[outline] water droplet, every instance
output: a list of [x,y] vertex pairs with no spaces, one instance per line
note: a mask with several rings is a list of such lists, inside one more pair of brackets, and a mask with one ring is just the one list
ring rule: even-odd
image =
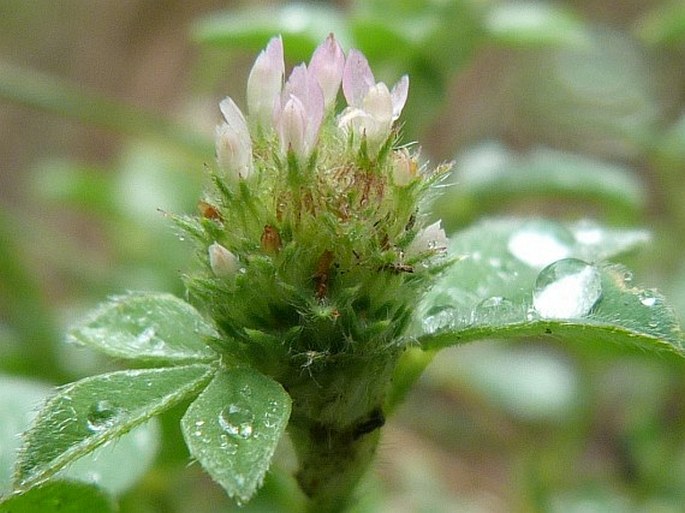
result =
[[91,432],[96,433],[103,431],[115,425],[120,418],[124,413],[124,409],[114,404],[107,400],[102,400],[93,404],[89,410],[86,420],[87,422],[87,427]]
[[601,276],[599,270],[594,266],[578,259],[568,258],[553,263],[542,270],[537,277],[533,293],[533,306],[541,317],[549,319],[563,319],[583,317],[588,314],[601,297],[602,293]]
[[638,295],[638,297],[643,306],[652,307],[656,305],[659,299],[649,291],[641,291]]
[[564,227],[548,221],[530,221],[525,223],[511,235],[508,241],[507,248],[512,255],[529,266],[538,269],[564,258],[568,257],[575,242],[572,234]]
[[428,333],[435,333],[441,329],[446,328],[455,324],[457,320],[457,311],[451,306],[440,306],[442,307],[433,308],[429,311],[427,316],[423,320],[423,324],[424,330]]
[[494,257],[490,257],[488,260],[489,265],[495,268],[499,269],[502,265],[502,260],[499,258]]
[[485,299],[478,303],[472,313],[472,322],[475,324],[483,324],[495,321],[500,322],[506,320],[510,320],[514,317],[518,317],[521,321],[523,316],[511,301],[501,296],[494,296]]
[[234,455],[238,452],[238,447],[231,437],[222,434],[220,437],[221,441],[221,448],[222,452],[228,455]]
[[254,415],[247,409],[236,404],[230,404],[222,410],[219,416],[219,424],[226,433],[232,436],[244,439],[248,439],[252,436],[253,432]]

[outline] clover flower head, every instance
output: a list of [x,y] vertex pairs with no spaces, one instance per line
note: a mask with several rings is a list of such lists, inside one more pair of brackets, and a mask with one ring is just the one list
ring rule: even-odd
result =
[[[354,347],[362,352],[401,347],[402,334],[409,324],[417,300],[446,262],[447,237],[439,222],[425,226],[420,206],[442,168],[432,171],[418,164],[418,153],[407,147],[394,147],[397,121],[407,100],[409,79],[405,74],[392,88],[376,80],[365,56],[356,49],[345,54],[332,34],[315,49],[309,63],[300,63],[286,73],[282,38],[274,36],[256,59],[247,80],[247,107],[243,112],[230,97],[219,103],[223,118],[216,131],[217,171],[201,205],[199,218],[182,224],[201,245],[204,275],[188,280],[189,293],[203,303],[227,338],[227,352],[249,350],[253,342],[288,341],[285,346],[275,345],[262,362],[272,370],[290,365],[287,354],[306,354],[317,351],[333,355]],[[338,113],[335,103],[341,89],[345,104]],[[232,349],[230,340],[248,344]]]

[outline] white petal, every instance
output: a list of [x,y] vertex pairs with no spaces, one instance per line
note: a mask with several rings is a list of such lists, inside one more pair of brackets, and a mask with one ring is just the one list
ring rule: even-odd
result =
[[397,83],[393,87],[390,93],[392,101],[393,111],[393,121],[398,119],[406,103],[408,95],[409,79],[407,75],[403,75]]
[[236,179],[240,177],[245,178],[252,172],[252,149],[250,136],[245,119],[236,104],[229,97],[220,102],[220,108],[225,119],[217,128],[215,141],[217,162],[220,168],[230,177]]
[[406,256],[410,257],[419,256],[428,252],[439,253],[446,252],[448,245],[448,239],[444,231],[441,226],[441,219],[426,227],[418,233],[405,252]]

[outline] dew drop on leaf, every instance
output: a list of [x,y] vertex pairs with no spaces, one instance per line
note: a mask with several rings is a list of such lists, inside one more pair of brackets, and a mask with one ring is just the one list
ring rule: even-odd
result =
[[555,262],[544,268],[537,277],[533,293],[533,306],[540,317],[550,319],[561,319],[576,318],[586,316],[600,299],[602,294],[601,274],[596,267],[581,260],[572,258],[567,258]]
[[643,291],[639,293],[638,297],[642,305],[648,307],[652,307],[656,305],[658,301],[658,298],[648,291]]
[[230,436],[238,438],[247,439],[251,437],[253,433],[254,416],[250,410],[237,404],[230,404],[223,409],[219,415],[219,423],[222,429]]
[[98,433],[107,429],[116,424],[124,412],[124,409],[114,404],[107,400],[101,400],[93,404],[89,409],[86,420],[88,429],[94,433]]
[[423,328],[428,333],[434,333],[442,329],[447,328],[453,325],[457,322],[457,312],[455,308],[451,306],[442,306],[440,307],[432,308],[423,320]]
[[522,318],[514,304],[509,300],[501,296],[493,296],[483,300],[477,304],[472,313],[472,323],[481,323],[502,322],[511,319],[515,316]]
[[543,220],[525,222],[520,228],[514,231],[508,240],[507,249],[513,256],[531,267],[539,269],[558,260],[568,257],[575,242],[574,236],[563,226]]

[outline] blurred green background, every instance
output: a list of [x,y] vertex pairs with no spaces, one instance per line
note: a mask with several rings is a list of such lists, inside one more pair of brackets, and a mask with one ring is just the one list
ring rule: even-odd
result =
[[[181,273],[192,265],[192,249],[175,231],[164,212],[194,212],[202,190],[205,165],[213,160],[212,140],[220,99],[229,94],[244,106],[244,84],[255,56],[273,34],[283,33],[289,66],[302,61],[331,30],[345,46],[364,50],[378,78],[393,83],[403,72],[410,75],[410,98],[402,117],[404,141],[420,141],[422,157],[434,163],[454,159],[454,170],[431,210],[452,233],[484,216],[525,215],[571,220],[589,217],[613,226],[642,226],[654,231],[650,244],[625,260],[635,271],[635,281],[662,289],[685,320],[685,16],[685,1],[617,0],[518,1],[474,0],[364,0],[314,3],[120,0],[3,0],[0,4],[0,390],[0,434],[8,441],[22,428],[46,386],[117,368],[122,364],[62,343],[65,326],[108,295],[136,289],[170,291],[182,296]],[[440,352],[404,405],[387,425],[375,468],[364,488],[358,511],[397,512],[682,512],[685,496],[685,365],[672,357],[530,339],[517,343],[487,342]],[[188,456],[177,429],[180,408],[138,437],[139,447],[153,447],[149,460],[132,481],[105,485],[120,498],[122,513],[170,513],[232,511],[235,507]],[[293,511],[296,505],[288,501],[289,486],[274,472],[261,495],[242,511]],[[0,445],[0,491],[6,491],[13,447]]]

